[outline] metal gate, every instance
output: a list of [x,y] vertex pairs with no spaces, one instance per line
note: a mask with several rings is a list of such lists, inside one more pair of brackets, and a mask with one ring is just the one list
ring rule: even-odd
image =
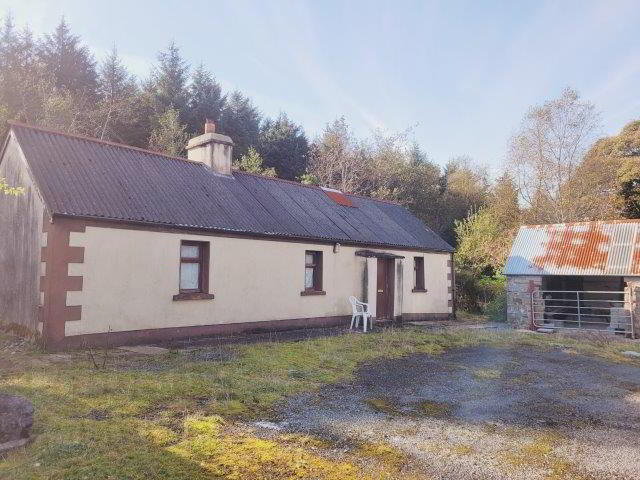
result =
[[533,325],[537,328],[594,330],[634,336],[632,308],[629,291],[575,291],[541,290],[532,292],[532,311]]

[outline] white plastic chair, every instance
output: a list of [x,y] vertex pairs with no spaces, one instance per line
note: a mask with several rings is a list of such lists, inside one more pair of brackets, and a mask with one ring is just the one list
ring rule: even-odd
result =
[[373,326],[372,319],[372,315],[369,310],[369,305],[370,304],[358,301],[354,296],[350,296],[349,301],[352,307],[352,319],[350,329],[358,328],[360,320],[361,318],[363,321],[363,332],[367,332],[367,324],[369,321],[371,329]]

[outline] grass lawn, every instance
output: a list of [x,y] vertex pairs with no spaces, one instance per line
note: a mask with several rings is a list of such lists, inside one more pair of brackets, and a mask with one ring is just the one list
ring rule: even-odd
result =
[[254,344],[180,350],[154,357],[112,351],[104,369],[96,369],[83,351],[53,356],[33,348],[12,346],[16,337],[0,332],[0,391],[27,396],[35,405],[34,442],[0,460],[0,479],[198,479],[209,478],[252,479],[327,478],[332,479],[397,478],[406,456],[384,443],[354,445],[347,450],[334,448],[328,440],[309,436],[278,433],[266,438],[255,433],[250,420],[269,418],[271,407],[288,395],[317,389],[328,383],[348,380],[359,365],[383,357],[397,357],[415,353],[437,355],[448,349],[487,343],[495,346],[520,344],[548,348],[561,344],[564,348],[621,362],[629,361],[619,353],[631,349],[640,350],[638,345],[597,339],[589,340],[511,332],[502,333],[473,330],[430,332],[415,327],[365,334],[350,334],[291,342],[266,342]]

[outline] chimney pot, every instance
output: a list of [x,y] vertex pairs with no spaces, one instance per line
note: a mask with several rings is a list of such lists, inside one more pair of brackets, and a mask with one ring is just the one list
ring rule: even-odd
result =
[[207,118],[204,127],[204,133],[215,133],[215,123],[212,121],[208,119]]

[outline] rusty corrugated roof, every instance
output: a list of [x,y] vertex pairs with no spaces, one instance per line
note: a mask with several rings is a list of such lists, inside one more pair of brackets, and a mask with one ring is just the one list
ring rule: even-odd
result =
[[515,239],[505,267],[505,275],[602,275],[627,276],[640,275],[640,220],[624,220],[622,221],[604,221],[528,226],[521,227]]
[[321,188],[234,171],[231,177],[217,174],[203,164],[130,147],[13,123],[11,129],[20,145],[46,204],[52,214],[185,228],[253,234],[279,237],[444,251],[453,251],[448,244],[400,205],[349,194],[343,196],[354,208],[339,204],[326,194]]

